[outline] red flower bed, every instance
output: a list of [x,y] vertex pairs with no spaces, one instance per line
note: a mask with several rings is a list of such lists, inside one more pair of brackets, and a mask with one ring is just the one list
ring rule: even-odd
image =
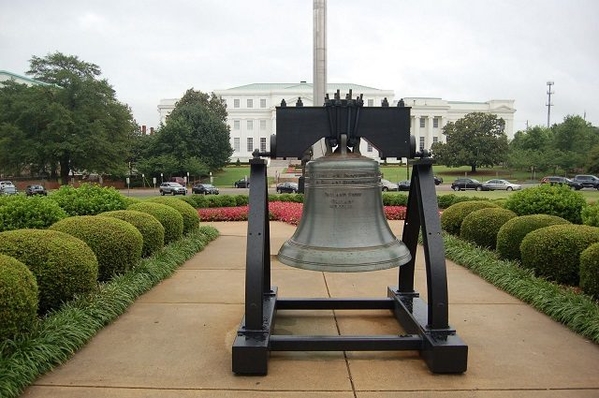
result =
[[[248,206],[241,206],[237,207],[205,208],[198,209],[199,216],[202,221],[247,221],[248,217]],[[269,219],[288,223],[297,226],[301,218],[303,208],[303,204],[292,202],[270,202],[268,206],[269,210]],[[384,211],[388,220],[404,220],[406,213],[406,206],[384,206]]]
[[200,220],[205,221],[247,221],[248,217],[248,206],[241,206],[237,207],[231,207],[209,208],[202,208],[198,209]]
[[294,225],[298,225],[300,219],[301,219],[303,208],[303,203],[287,202],[269,202],[269,207],[270,219],[273,220],[282,221]]

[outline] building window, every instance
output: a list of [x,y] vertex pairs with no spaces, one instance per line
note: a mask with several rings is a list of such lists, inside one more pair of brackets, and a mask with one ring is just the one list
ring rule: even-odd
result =
[[247,99],[247,108],[253,108],[253,99]]
[[248,137],[247,140],[247,152],[253,152],[253,139],[252,137]]
[[425,128],[426,119],[423,117],[421,117],[420,120],[419,124],[420,128]]
[[247,120],[246,125],[247,130],[253,130],[253,120]]
[[238,137],[234,137],[234,152],[240,152],[240,138]]
[[266,130],[266,120],[262,119],[261,121],[260,119],[260,130]]
[[424,150],[425,142],[425,137],[419,137],[419,147],[420,151]]
[[371,143],[367,142],[367,151],[368,153],[372,153],[373,151],[373,147]]
[[240,106],[240,101],[241,100],[237,99],[232,100],[234,101],[234,103],[233,107],[235,108],[239,108]]
[[438,137],[433,137],[433,144],[434,144],[438,142]]
[[235,130],[239,130],[240,128],[240,120],[234,120],[233,123],[233,129]]
[[374,105],[374,99],[368,99],[367,102],[367,106],[369,107],[373,107]]
[[267,149],[266,148],[267,141],[266,137],[261,137],[260,140],[260,151],[262,152],[266,152]]
[[433,128],[439,128],[439,117],[434,117],[433,120]]
[[266,108],[266,99],[260,99],[260,108]]

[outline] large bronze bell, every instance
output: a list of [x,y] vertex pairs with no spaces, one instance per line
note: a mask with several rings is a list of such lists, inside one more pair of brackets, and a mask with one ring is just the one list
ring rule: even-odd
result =
[[363,272],[393,268],[404,264],[410,261],[411,255],[404,243],[396,238],[389,227],[384,212],[381,193],[379,166],[377,161],[348,151],[343,142],[336,152],[306,163],[305,192],[303,214],[295,233],[281,248],[277,257],[283,264],[302,269],[330,272]]

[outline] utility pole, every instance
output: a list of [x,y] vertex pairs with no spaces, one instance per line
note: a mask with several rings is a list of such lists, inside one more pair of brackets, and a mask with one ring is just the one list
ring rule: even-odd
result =
[[553,106],[553,104],[551,102],[551,96],[553,93],[551,89],[552,85],[554,85],[554,82],[552,81],[547,81],[548,91],[547,90],[548,97],[548,101],[546,105],[547,107],[547,128],[551,127],[550,126],[550,116],[551,106]]

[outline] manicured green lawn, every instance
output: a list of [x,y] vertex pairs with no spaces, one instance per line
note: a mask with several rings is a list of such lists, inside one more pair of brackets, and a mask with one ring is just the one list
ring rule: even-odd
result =
[[214,185],[220,187],[233,187],[234,182],[241,179],[245,177],[249,179],[250,171],[250,167],[246,165],[240,166],[230,166],[226,167],[221,171],[214,173],[213,177]]
[[[448,185],[457,178],[466,175],[483,182],[495,178],[502,178],[515,183],[525,184],[536,183],[546,174],[536,176],[536,181],[531,180],[531,174],[527,172],[512,172],[499,168],[480,168],[476,174],[469,174],[470,167],[448,168],[444,166],[433,166],[434,173],[444,179],[444,185]],[[214,185],[221,187],[232,187],[234,182],[245,177],[249,178],[251,168],[247,165],[240,166],[229,166],[218,172],[213,175]],[[384,179],[394,182],[397,182],[408,178],[408,169],[405,165],[401,166],[395,165],[381,165],[380,169]],[[512,192],[498,191],[487,191],[479,192],[471,191],[451,192],[438,191],[438,194],[452,193],[456,195],[471,196],[477,196],[494,199],[505,198],[509,196]],[[584,189],[579,191],[589,202],[599,201],[599,191],[588,189]],[[410,166],[409,175],[411,176],[412,171]]]
[[[532,176],[530,172],[524,171],[513,171],[501,168],[479,168],[475,174],[471,173],[471,168],[466,166],[457,168],[450,168],[436,164],[433,168],[435,174],[443,178],[445,183],[450,183],[457,178],[465,176],[476,179],[482,182],[492,179],[497,178],[505,179],[512,182],[517,183],[531,182]],[[393,181],[398,181],[408,179],[408,167],[405,165],[401,166],[393,165],[381,165],[381,171],[386,179]],[[540,175],[536,174],[534,180],[538,182],[543,177],[550,174],[544,174]],[[411,167],[409,173],[411,176]]]

